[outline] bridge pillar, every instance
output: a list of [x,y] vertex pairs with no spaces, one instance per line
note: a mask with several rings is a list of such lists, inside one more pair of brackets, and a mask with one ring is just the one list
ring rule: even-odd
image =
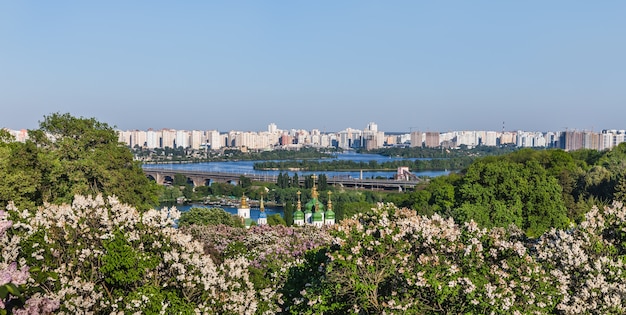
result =
[[189,177],[192,181],[194,185],[194,187],[205,186],[206,177],[195,176],[191,176],[193,177]]
[[156,172],[155,181],[156,179],[157,184],[162,185],[164,184],[164,177],[160,172]]

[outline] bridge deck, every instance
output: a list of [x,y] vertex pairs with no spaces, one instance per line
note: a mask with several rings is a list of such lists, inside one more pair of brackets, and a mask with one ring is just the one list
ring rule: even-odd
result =
[[[176,174],[181,174],[192,180],[196,186],[204,185],[207,181],[230,182],[235,182],[239,180],[240,176],[245,176],[253,181],[277,183],[277,176],[273,175],[249,174],[217,172],[160,169],[152,168],[150,169],[144,169],[144,173],[162,184],[165,177],[169,177],[173,179]],[[392,189],[396,190],[400,189],[411,188],[424,181],[420,179],[405,180],[383,179],[365,179],[338,177],[328,177],[327,183],[333,185],[339,185],[347,187],[357,187],[369,189]],[[298,179],[302,184],[304,181],[304,176]]]

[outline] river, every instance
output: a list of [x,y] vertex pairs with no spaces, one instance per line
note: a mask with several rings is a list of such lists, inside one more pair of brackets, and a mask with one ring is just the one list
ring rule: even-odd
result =
[[[174,170],[202,171],[232,173],[246,175],[264,175],[273,176],[278,175],[281,171],[271,170],[255,170],[253,166],[257,161],[229,161],[225,162],[215,162],[187,163],[179,164],[175,163],[169,164],[146,164],[142,166],[147,169],[152,168]],[[307,171],[282,171],[292,176],[297,173],[299,177],[307,175],[324,173],[328,178],[339,177],[362,178],[375,178],[379,177],[386,178],[392,178],[396,172],[394,171],[319,171],[315,172]],[[351,152],[335,154],[337,157],[317,160],[319,161],[348,160],[359,162],[363,161],[366,162],[373,160],[379,163],[387,161],[408,160],[406,161],[425,160],[429,159],[417,158],[409,158],[389,157],[373,154],[365,154]],[[435,177],[450,174],[449,170],[432,170],[426,171],[415,172],[415,176]]]

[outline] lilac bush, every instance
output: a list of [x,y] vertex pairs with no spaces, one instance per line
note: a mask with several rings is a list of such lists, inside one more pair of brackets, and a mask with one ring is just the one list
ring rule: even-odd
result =
[[259,303],[259,313],[274,314],[281,310],[283,302],[282,295],[279,291],[280,287],[286,282],[290,268],[302,263],[304,255],[307,251],[330,244],[331,239],[327,228],[318,228],[313,226],[295,227],[261,225],[252,227],[248,229],[218,225],[199,226],[195,225],[182,229],[202,242],[206,252],[224,258],[244,257],[249,263],[249,268],[252,274]]
[[550,283],[551,277],[529,253],[523,243],[518,240],[521,235],[520,231],[499,229],[481,229],[473,222],[458,225],[452,220],[435,215],[431,218],[417,215],[414,210],[400,209],[390,204],[381,204],[369,212],[360,214],[349,220],[344,220],[332,230],[333,244],[326,254],[327,259],[320,264],[321,276],[314,276],[303,286],[299,297],[293,297],[290,313],[361,314],[365,313],[390,314],[435,314],[444,313],[501,314],[542,314],[549,313],[557,301],[556,289]]
[[132,313],[269,314],[438,314],[442,313],[495,314],[626,314],[626,210],[620,202],[604,208],[593,208],[581,223],[566,230],[551,230],[536,240],[529,240],[516,227],[484,229],[474,222],[458,223],[436,214],[430,217],[417,215],[415,211],[384,203],[331,227],[312,227],[258,226],[247,229],[222,226],[192,226],[179,230],[174,223],[179,214],[176,208],[140,212],[114,198],[76,196],[72,205],[46,205],[34,211],[19,210],[10,204],[6,211],[0,211],[0,310],[20,314]]
[[550,272],[562,297],[557,306],[558,312],[566,314],[621,314],[626,313],[626,234],[626,209],[623,204],[616,202],[610,207],[602,209],[595,207],[585,215],[585,220],[575,228],[568,230],[559,230],[553,229],[542,236],[537,246],[538,258]]
[[20,237],[7,233],[13,226],[13,222],[8,220],[6,211],[0,210],[0,309],[5,311],[10,310],[15,314],[50,314],[54,311],[59,308],[59,301],[53,298],[45,292],[44,293],[38,292],[34,293],[39,285],[31,276],[30,268],[26,263],[24,259],[20,259],[18,254]]
[[59,314],[94,313],[121,314],[125,312],[251,314],[255,313],[257,303],[253,286],[249,280],[248,261],[240,258],[226,259],[219,265],[214,263],[209,256],[204,254],[202,245],[173,226],[179,214],[176,209],[150,210],[141,214],[134,208],[120,203],[115,197],[104,198],[76,196],[72,205],[46,205],[33,212],[11,208],[20,218],[21,240],[13,244],[14,258],[58,275],[58,279],[48,279],[42,284],[52,297],[60,302]]

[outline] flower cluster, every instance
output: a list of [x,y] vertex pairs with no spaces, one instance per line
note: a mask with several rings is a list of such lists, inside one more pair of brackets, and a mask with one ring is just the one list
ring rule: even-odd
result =
[[179,214],[175,208],[149,211],[141,213],[134,208],[121,203],[114,197],[109,198],[76,196],[72,205],[46,205],[33,212],[10,209],[20,216],[19,228],[21,241],[15,248],[19,259],[46,272],[57,274],[57,278],[47,278],[43,285],[50,295],[61,301],[59,314],[137,312],[253,314],[256,309],[255,291],[249,279],[248,262],[242,259],[226,259],[217,266],[209,256],[204,254],[202,245],[173,226]]
[[620,202],[603,209],[593,208],[583,222],[566,230],[552,230],[536,240],[528,240],[517,227],[485,229],[473,222],[459,223],[436,214],[430,217],[417,215],[413,210],[398,208],[391,204],[383,204],[331,227],[318,228],[310,227],[260,226],[247,229],[222,226],[192,226],[179,230],[174,223],[179,214],[175,208],[141,212],[112,198],[76,196],[72,205],[46,205],[32,212],[9,206],[8,212],[0,211],[0,293],[7,292],[0,302],[0,306],[18,314],[130,313],[263,314],[285,313],[330,314],[428,314],[451,313],[480,314],[613,314],[626,312],[626,209]]
[[551,273],[562,297],[557,306],[558,311],[568,314],[620,314],[626,312],[626,259],[626,210],[621,203],[616,203],[609,207],[602,209],[595,207],[585,215],[585,220],[578,227],[565,231],[554,229],[544,234],[537,245],[537,254],[539,259]]
[[249,267],[252,273],[258,275],[253,279],[257,292],[257,296],[261,313],[274,314],[282,309],[282,295],[279,291],[287,280],[290,268],[302,263],[305,253],[309,250],[329,245],[332,241],[327,229],[310,226],[299,227],[273,226],[266,225],[254,226],[249,229],[219,225],[198,226],[194,225],[182,229],[204,244],[205,251],[220,259],[237,258],[242,258],[249,262]]
[[556,304],[556,289],[550,285],[551,277],[533,257],[519,239],[523,236],[519,231],[499,229],[481,229],[473,222],[458,225],[452,220],[435,215],[431,217],[419,216],[412,210],[398,208],[390,204],[381,205],[350,220],[343,220],[332,232],[335,246],[331,246],[327,254],[327,261],[320,264],[323,269],[321,281],[312,278],[305,284],[300,297],[293,300],[292,312],[303,312],[307,310],[322,312],[332,304],[339,313],[385,313],[390,314],[419,313],[459,313],[492,314],[505,312],[511,314],[544,314]]
[[35,293],[38,283],[31,277],[30,268],[26,264],[24,259],[19,259],[19,245],[20,237],[7,233],[13,226],[13,222],[8,220],[6,211],[0,211],[0,310],[11,309],[14,314],[50,314],[55,310],[59,308],[59,301],[39,292]]

